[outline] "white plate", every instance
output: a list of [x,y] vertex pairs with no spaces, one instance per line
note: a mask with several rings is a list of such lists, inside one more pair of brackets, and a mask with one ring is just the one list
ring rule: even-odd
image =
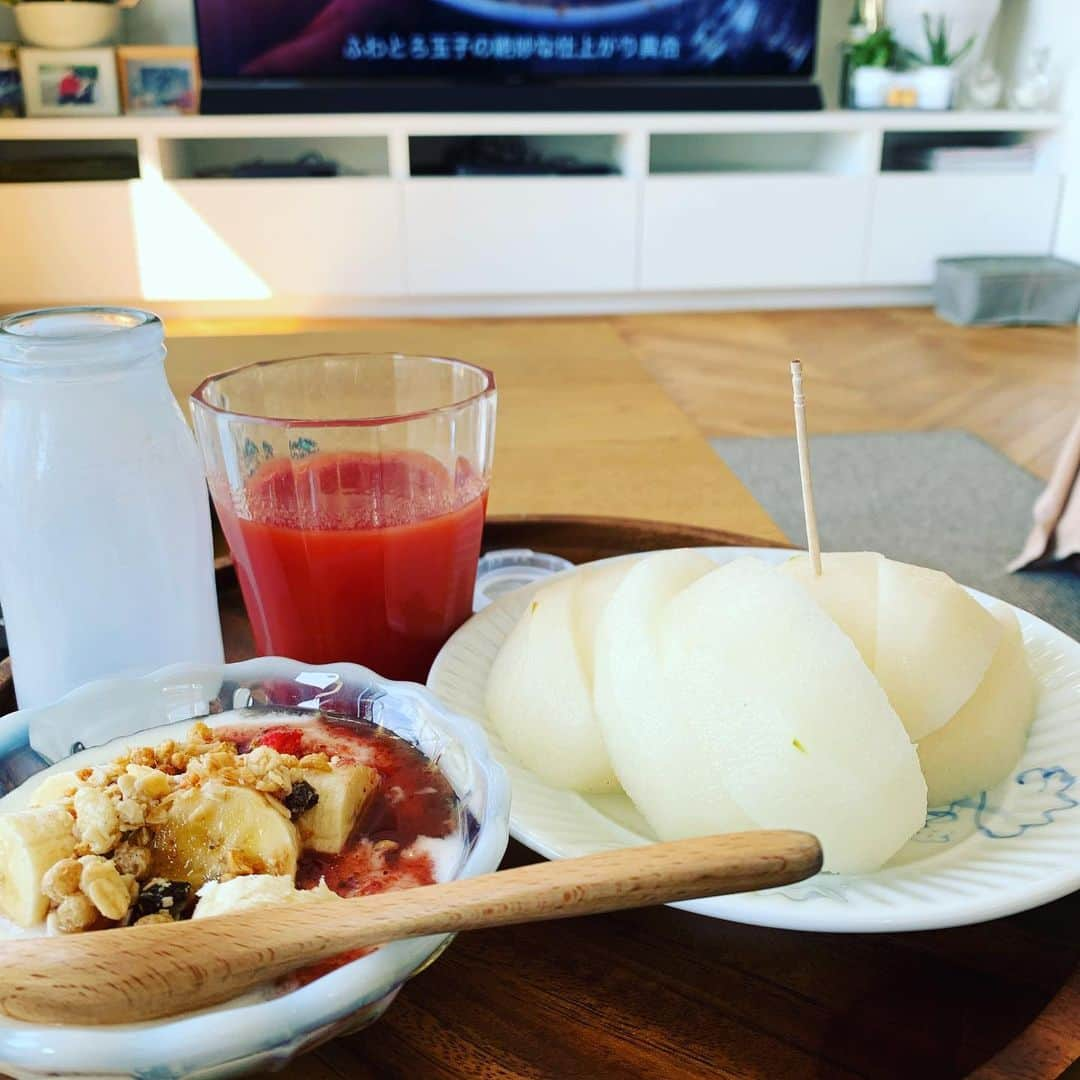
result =
[[[1036,718],[1023,756],[1011,775],[991,792],[930,811],[926,825],[884,869],[869,875],[845,876],[823,873],[797,885],[756,893],[685,902],[675,905],[701,914],[752,924],[802,930],[867,932],[934,929],[978,922],[1018,912],[1061,897],[1080,886],[1080,644],[1027,612],[1015,608],[1041,691]],[[495,655],[540,583],[503,596],[470,620],[450,639],[435,661],[427,684],[448,708],[475,718],[486,728],[494,756],[510,774],[512,788],[511,835],[547,858],[564,858],[647,842],[655,838],[626,795],[585,796],[548,786],[514,761],[486,719],[483,693]],[[736,547],[703,549],[720,564],[749,554],[775,564],[791,556],[787,550]],[[982,604],[992,598],[968,589]]]

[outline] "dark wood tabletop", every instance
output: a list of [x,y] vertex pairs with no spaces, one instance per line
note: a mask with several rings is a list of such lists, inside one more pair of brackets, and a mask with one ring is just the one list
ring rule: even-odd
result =
[[[321,1047],[286,1070],[285,1077],[564,1078],[802,1078],[863,1077],[932,1080],[977,1075],[990,1080],[1050,1080],[1080,1055],[1080,980],[1077,975],[1080,895],[1034,911],[983,925],[944,931],[889,935],[810,934],[740,925],[664,908],[460,935],[441,959],[407,985],[382,1020],[370,1028]],[[533,853],[512,842],[504,866],[535,861]]]
[[[435,1080],[529,1078],[637,1078],[655,1080],[723,1077],[768,1080],[863,1077],[908,1080],[1053,1080],[1080,1058],[1080,893],[1043,907],[986,924],[940,931],[900,934],[816,934],[745,926],[665,908],[462,934],[441,958],[407,984],[384,1017],[370,1028],[318,1047],[278,1074],[286,1078],[391,1078]],[[735,534],[635,523],[550,518],[491,522],[484,538],[488,547],[527,546],[580,561],[633,550],[702,544],[753,543]],[[250,638],[230,567],[225,565],[218,580],[230,660],[251,653]],[[503,866],[538,861],[538,856],[512,841]]]
[[[988,1080],[1052,1080],[1080,1056],[1080,893],[1041,908],[983,925],[932,932],[878,935],[817,934],[747,926],[663,908],[460,935],[439,961],[408,983],[384,1017],[372,1027],[319,1048],[286,1069],[284,1077],[416,1078],[500,1080],[513,1077],[672,1080],[713,1077],[783,1080],[856,1077],[937,1080],[973,1076]],[[534,547],[578,562],[634,550],[703,544],[762,543],[732,534],[637,523],[548,518],[497,521],[484,534],[487,547]],[[503,867],[538,861],[539,857],[512,840]]]

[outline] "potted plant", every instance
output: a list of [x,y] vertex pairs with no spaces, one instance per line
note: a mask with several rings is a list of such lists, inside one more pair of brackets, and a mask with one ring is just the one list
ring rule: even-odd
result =
[[885,107],[891,77],[891,69],[897,58],[897,47],[891,31],[888,27],[882,27],[859,42],[853,43],[850,48],[850,62],[852,69],[851,90],[853,107],[863,109],[876,109]]
[[[962,41],[974,34],[979,42],[988,42],[1003,5],[1001,0],[888,0],[888,20],[899,49],[921,51],[925,41],[923,15],[927,12],[935,16],[942,13],[947,15],[953,40]],[[975,57],[969,53],[964,63],[960,64],[958,70],[962,77],[965,68],[970,68]]]
[[139,0],[0,0],[13,6],[16,26],[23,42],[28,45],[58,49],[77,49],[112,43],[118,35],[121,9],[134,6]]
[[911,50],[905,50],[906,57],[919,66],[913,76],[917,97],[917,108],[931,110],[946,110],[951,107],[956,89],[957,75],[954,66],[970,51],[976,40],[975,35],[970,36],[961,48],[955,52],[950,52],[946,19],[944,15],[938,17],[936,28],[929,14],[923,13],[923,27],[928,51],[925,57]]

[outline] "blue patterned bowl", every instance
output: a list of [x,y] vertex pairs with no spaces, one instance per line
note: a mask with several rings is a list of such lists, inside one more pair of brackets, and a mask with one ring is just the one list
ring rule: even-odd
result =
[[[386,681],[364,668],[348,664],[313,666],[278,658],[259,659],[214,667],[178,665],[138,678],[105,680],[78,689],[53,706],[14,713],[0,721],[0,811],[15,810],[29,795],[17,785],[54,761],[58,770],[109,759],[136,733],[243,708],[246,721],[266,712],[325,710],[337,715],[372,721],[405,738],[438,765],[458,795],[463,810],[462,852],[453,877],[465,878],[496,870],[508,840],[509,788],[503,769],[492,760],[483,731],[472,721],[448,712],[429,692],[415,684]],[[254,995],[197,1013],[137,1025],[47,1027],[16,1022],[0,1016],[0,1073],[19,1078],[51,1075],[126,1076],[158,1080],[189,1076],[216,1077],[281,1067],[287,1060],[325,1041],[370,1024],[386,1010],[403,983],[437,957],[451,941],[449,934],[393,943],[289,993]]]

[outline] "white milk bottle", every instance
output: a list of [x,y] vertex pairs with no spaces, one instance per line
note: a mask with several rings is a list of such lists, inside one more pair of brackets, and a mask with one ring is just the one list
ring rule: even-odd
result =
[[163,324],[154,315],[134,310],[86,307],[25,312],[0,319],[0,606],[4,614],[18,702],[22,709],[47,704],[87,681],[115,674],[143,673],[174,662],[222,663],[223,653],[215,590],[208,495],[198,450],[164,376]]

